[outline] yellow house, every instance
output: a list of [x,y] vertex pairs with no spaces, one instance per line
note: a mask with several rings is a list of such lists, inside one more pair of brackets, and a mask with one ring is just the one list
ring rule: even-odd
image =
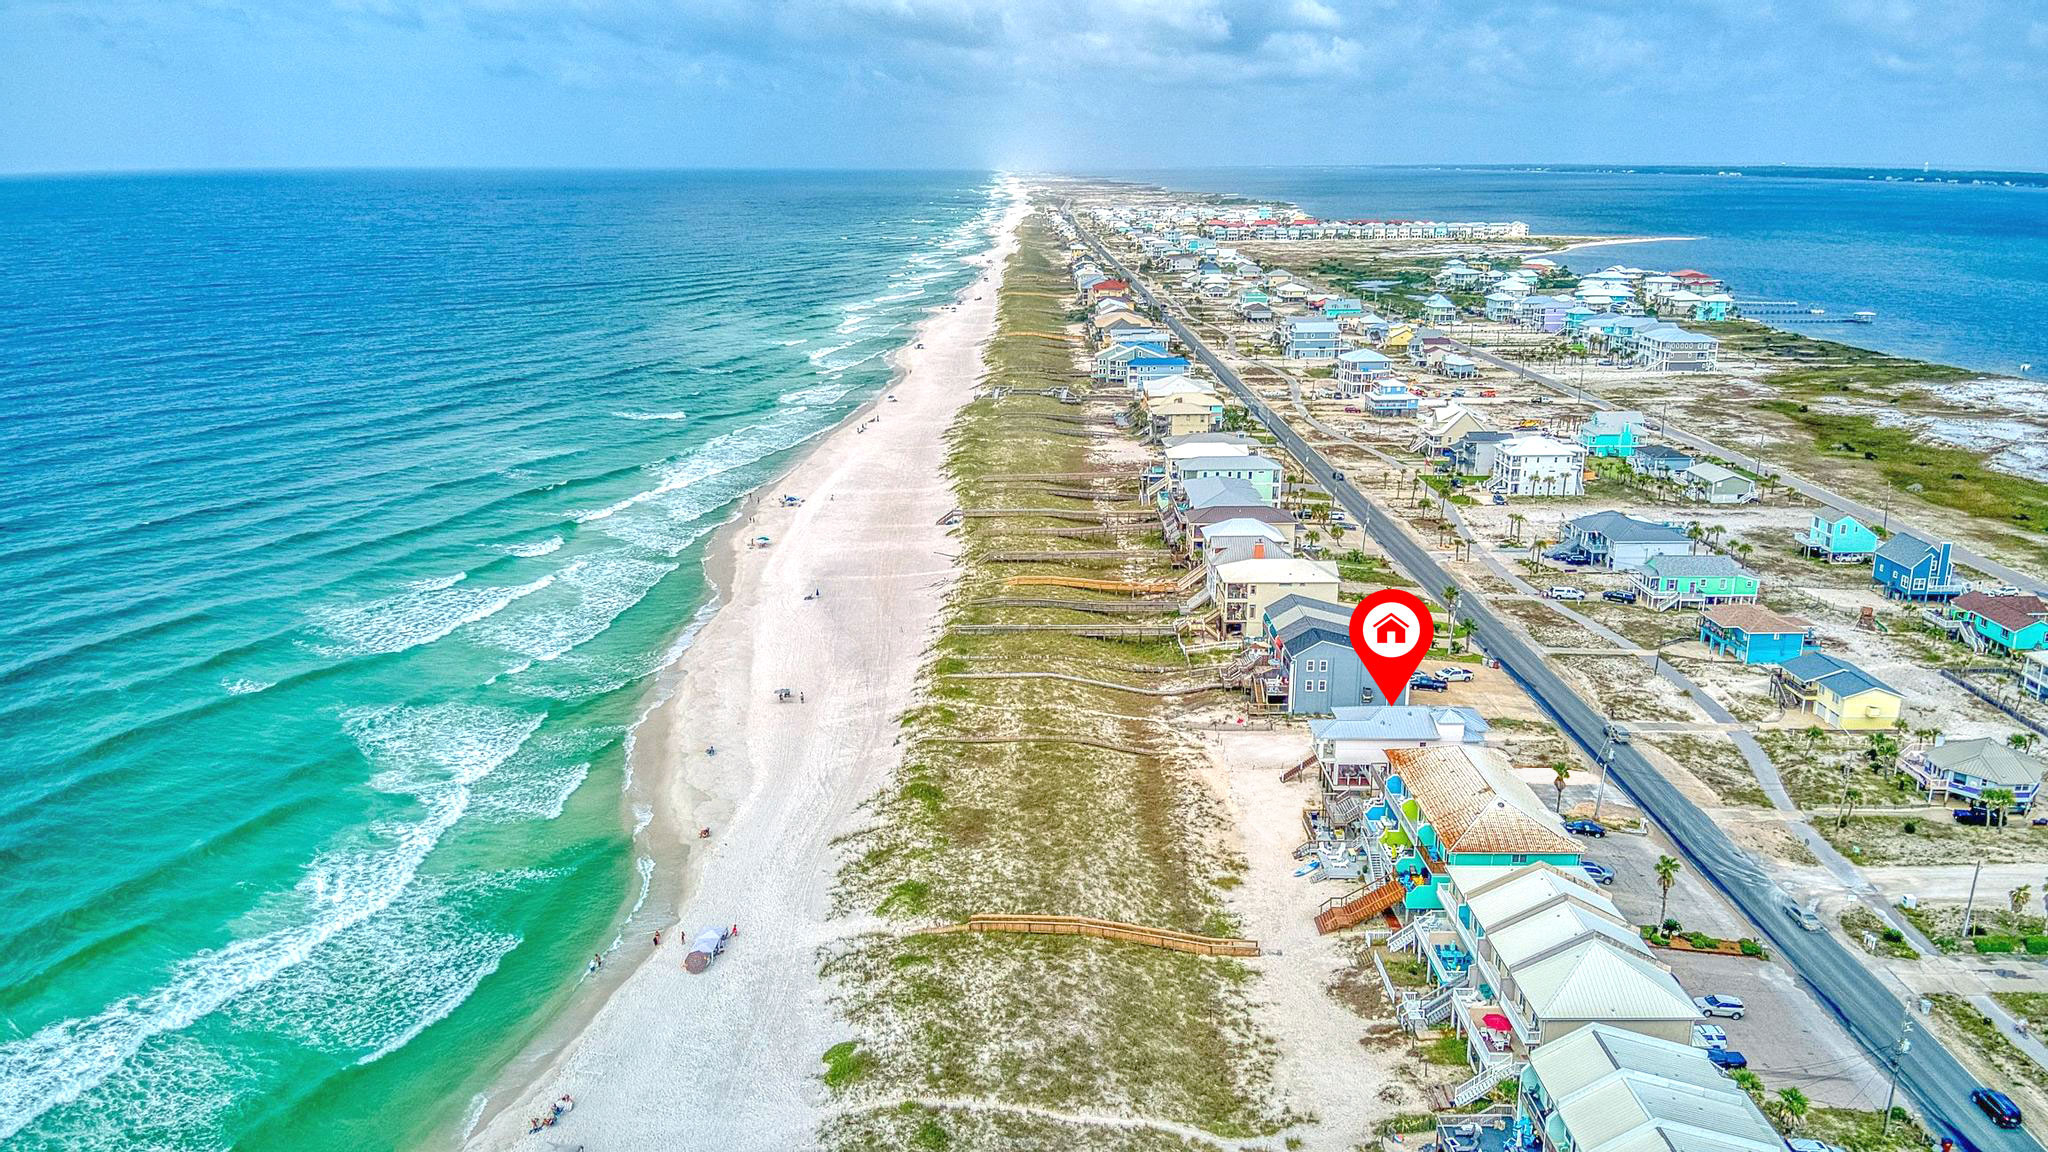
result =
[[1903,696],[1848,661],[1818,652],[1792,658],[1774,668],[1774,689],[1781,702],[1807,710],[1820,722],[1845,731],[1873,731],[1894,729],[1900,720]]
[[1386,339],[1381,345],[1381,350],[1392,359],[1405,354],[1415,335],[1414,327],[1407,325],[1399,325],[1391,328]]
[[1152,435],[1163,438],[1215,431],[1222,417],[1222,402],[1212,394],[1190,392],[1170,396],[1148,403],[1147,409]]

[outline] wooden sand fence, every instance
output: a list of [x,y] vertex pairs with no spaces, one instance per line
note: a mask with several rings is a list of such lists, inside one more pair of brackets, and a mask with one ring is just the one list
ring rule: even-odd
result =
[[926,930],[926,934],[945,934],[963,932],[995,932],[1054,935],[1085,935],[1193,954],[1217,956],[1259,956],[1261,946],[1254,940],[1214,937],[1080,916],[1019,914],[1015,915],[976,915],[961,923]]

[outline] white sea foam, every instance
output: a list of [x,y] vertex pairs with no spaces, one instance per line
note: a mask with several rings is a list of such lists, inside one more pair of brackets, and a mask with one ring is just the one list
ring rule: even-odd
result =
[[242,695],[258,693],[274,686],[274,682],[264,681],[247,678],[224,678],[221,682],[222,688],[231,695]]
[[410,590],[424,592],[440,591],[454,586],[468,579],[467,571],[452,574],[447,576],[423,578],[409,582],[406,586]]
[[484,641],[541,662],[553,661],[602,633],[619,614],[636,604],[678,565],[639,558],[621,549],[584,556],[558,573],[555,585],[546,594],[529,599],[517,612],[504,613],[479,626],[476,635]]
[[465,625],[489,618],[516,601],[550,586],[555,578],[551,573],[527,584],[512,586],[475,586],[465,583],[436,587],[412,588],[395,596],[364,602],[329,605],[315,610],[314,623],[335,643],[311,646],[325,655],[348,656],[399,652],[439,640]]
[[616,411],[611,414],[615,417],[635,421],[681,421],[688,418],[688,412],[678,410],[671,412],[650,412]]
[[292,892],[283,894],[252,921],[275,926],[180,961],[163,986],[116,1001],[91,1018],[67,1018],[0,1047],[0,1141],[12,1135],[48,1109],[74,1100],[107,1080],[155,1036],[183,1030],[234,999],[305,962],[322,944],[380,914],[404,893],[433,847],[464,815],[473,785],[514,754],[543,721],[543,715],[506,708],[447,704],[351,710],[343,715],[344,727],[376,770],[371,787],[411,799],[403,814],[375,820],[316,855]]
[[504,546],[502,550],[509,555],[528,558],[533,558],[547,555],[559,550],[564,544],[564,538],[558,534],[539,541],[517,543]]

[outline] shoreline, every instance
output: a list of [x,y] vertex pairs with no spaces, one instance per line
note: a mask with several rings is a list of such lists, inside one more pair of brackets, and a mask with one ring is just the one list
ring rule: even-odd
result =
[[1651,236],[1647,237],[1623,237],[1603,239],[1580,240],[1549,251],[1561,253],[1590,248],[1600,248],[1616,246],[1698,241],[1706,238],[1702,236]]
[[[572,1093],[582,1106],[561,1135],[579,1139],[598,1134],[594,1105],[579,1080],[593,1048],[615,1047],[623,1016],[636,1020],[625,1031],[674,1028],[675,1019],[648,987],[680,978],[685,989],[707,989],[739,961],[739,943],[704,976],[679,976],[695,903],[720,857],[755,854],[770,846],[749,842],[748,818],[762,803],[763,772],[750,735],[763,722],[810,715],[824,700],[789,708],[734,702],[726,664],[760,662],[729,648],[733,637],[786,625],[792,613],[764,614],[758,601],[766,570],[813,552],[836,578],[863,549],[859,538],[844,547],[814,546],[790,534],[793,521],[815,520],[827,507],[835,514],[897,512],[888,500],[866,500],[830,484],[856,463],[891,464],[890,442],[921,432],[943,462],[943,433],[980,378],[981,353],[994,329],[995,287],[1023,211],[1021,198],[1009,201],[991,247],[963,259],[981,270],[949,300],[933,306],[889,356],[890,381],[801,449],[783,470],[748,494],[711,536],[702,560],[711,595],[674,639],[684,650],[657,674],[630,742],[621,804],[637,861],[652,861],[653,874],[644,896],[630,888],[622,901],[619,934],[605,950],[606,968],[567,992],[568,1001],[458,1120],[457,1142],[470,1147],[505,1148],[527,1135],[520,1106]],[[651,1136],[653,1115],[667,1113],[683,1086],[649,1084],[614,1102],[627,1119],[610,1133],[609,1144]],[[893,630],[918,642],[895,675],[906,695],[927,635],[936,626],[939,597],[933,595],[926,628]],[[815,958],[808,953],[779,955],[772,962],[816,982]],[[964,353],[977,368],[966,380],[931,363]],[[893,736],[895,715],[907,701],[863,717]],[[777,1088],[815,1095],[807,1068]],[[986,298],[984,331],[975,332],[968,305]],[[755,1007],[774,1018],[785,1005],[757,994]],[[729,1112],[761,1099],[757,1090],[724,1102]],[[718,735],[720,713],[737,720],[743,731]],[[803,505],[790,509],[770,500],[786,493],[803,497]],[[775,541],[765,550],[746,547],[759,534]],[[829,855],[837,820],[818,843]],[[850,797],[849,810],[873,792],[869,785]],[[943,579],[928,586],[949,584],[956,566],[947,561]],[[735,919],[729,911],[709,918],[721,924]],[[658,1074],[636,1062],[635,1076]],[[649,938],[657,928],[664,938],[658,949]],[[720,749],[708,757],[699,738]],[[711,828],[711,838],[698,840],[697,828]],[[807,1024],[831,1026],[828,1014]],[[833,509],[841,493],[854,498]]]

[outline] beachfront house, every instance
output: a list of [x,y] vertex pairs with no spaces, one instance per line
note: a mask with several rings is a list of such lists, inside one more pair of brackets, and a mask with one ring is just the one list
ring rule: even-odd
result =
[[1143,355],[1132,358],[1128,363],[1127,376],[1130,383],[1135,386],[1171,375],[1186,375],[1189,369],[1189,361],[1182,357]]
[[1267,607],[1284,596],[1299,595],[1325,601],[1337,601],[1340,582],[1336,563],[1288,557],[1267,557],[1240,560],[1208,567],[1208,599],[1219,607],[1223,635],[1261,639]]
[[1643,413],[1636,411],[1595,411],[1579,428],[1578,441],[1589,456],[1626,458],[1632,455],[1638,442],[1644,439],[1646,434],[1646,419]]
[[[1399,705],[1358,706],[1332,702],[1330,719],[1311,720],[1312,750],[1298,768],[1317,768],[1318,803],[1305,812],[1306,830],[1315,849],[1308,866],[1322,879],[1363,879],[1369,888],[1334,911],[1327,909],[1316,918],[1319,932],[1333,931],[1400,905],[1415,883],[1427,880],[1426,862],[1415,859],[1397,876],[1395,855],[1412,856],[1412,843],[1398,834],[1385,791],[1389,752],[1398,749],[1417,749],[1443,744],[1482,743],[1489,726],[1474,709]],[[1370,694],[1369,681],[1359,691]]]
[[1340,392],[1347,397],[1355,397],[1363,394],[1373,382],[1392,375],[1392,361],[1384,354],[1369,348],[1354,348],[1337,354],[1336,377]]
[[2043,763],[2014,749],[2004,740],[1982,738],[1947,742],[1906,756],[1902,762],[1907,772],[1923,790],[1930,803],[1946,803],[1959,797],[1973,807],[1981,806],[1983,791],[2000,787],[2011,791],[2014,799],[2008,811],[2021,815],[2028,812],[2043,780]]
[[1148,404],[1146,412],[1151,436],[1162,438],[1212,431],[1219,426],[1223,415],[1223,402],[1212,393],[1188,392],[1161,398]]
[[1513,292],[1497,288],[1485,294],[1483,301],[1484,316],[1490,321],[1507,322],[1515,318],[1517,305],[1522,297]]
[[1838,729],[1852,731],[1888,731],[1896,727],[1904,701],[1901,695],[1851,662],[1822,652],[1811,652],[1782,663],[1773,669],[1773,694],[1782,704],[1809,712],[1820,722]]
[[1650,371],[1671,373],[1713,371],[1716,366],[1719,341],[1714,337],[1674,327],[1662,327],[1643,332],[1635,342],[1635,359],[1640,366]]
[[1281,322],[1281,338],[1285,355],[1292,359],[1318,359],[1336,356],[1340,348],[1340,327],[1339,322],[1301,317],[1291,317]]
[[1458,306],[1447,297],[1439,293],[1430,295],[1422,304],[1421,312],[1424,323],[1436,326],[1446,326],[1456,321],[1458,314]]
[[1887,598],[1914,601],[1947,600],[1967,591],[1967,584],[1956,580],[1953,570],[1950,543],[1933,544],[1906,533],[1897,533],[1873,553],[1872,580],[1881,585]]
[[1291,556],[1290,534],[1286,529],[1247,517],[1235,517],[1206,527],[1200,536],[1204,563],[1214,565],[1245,559]]
[[1273,661],[1285,671],[1286,712],[1296,715],[1328,715],[1337,707],[1356,706],[1365,698],[1371,684],[1360,658],[1348,639],[1348,611],[1340,605],[1329,605],[1326,613],[1295,612],[1294,617],[1271,633]]
[[1710,461],[1702,461],[1693,464],[1675,477],[1683,486],[1689,498],[1715,505],[1741,504],[1755,501],[1760,493],[1756,481],[1747,476]]
[[1577,842],[1564,831],[1560,818],[1539,800],[1501,750],[1470,743],[1445,744],[1419,748],[1394,748],[1386,751],[1379,819],[1381,842],[1396,850],[1395,872],[1410,882],[1401,904],[1411,912],[1442,908],[1453,868],[1464,866],[1520,866],[1540,862],[1576,869],[1579,857]]
[[1123,385],[1128,383],[1130,361],[1140,357],[1151,357],[1158,354],[1154,350],[1133,345],[1114,344],[1095,354],[1091,364],[1091,380],[1099,384],[1112,385]]
[[1700,615],[1699,639],[1714,655],[1730,657],[1744,664],[1779,664],[1818,649],[1818,641],[1810,624],[1803,620],[1778,613],[1755,603],[1725,603],[1704,608]]
[[1628,458],[1632,470],[1643,475],[1663,479],[1670,479],[1693,465],[1695,461],[1693,455],[1674,447],[1661,444],[1637,444]]
[[1585,454],[1581,447],[1542,435],[1524,435],[1503,441],[1494,447],[1494,468],[1486,487],[1495,492],[1515,496],[1574,496],[1583,493]]
[[1654,557],[1691,554],[1694,545],[1686,532],[1671,525],[1639,520],[1612,509],[1578,517],[1563,524],[1560,529],[1559,550],[1585,556],[1589,565],[1619,571],[1637,571]]
[[2031,651],[2048,645],[2048,605],[2036,596],[2026,594],[1997,596],[1971,590],[1958,596],[1948,604],[1947,615],[1969,627],[1977,638],[1972,647],[2007,653]]
[[1175,483],[1182,485],[1197,479],[1237,479],[1245,481],[1256,494],[1260,503],[1277,506],[1284,491],[1284,467],[1279,462],[1261,455],[1222,455],[1193,457],[1169,463],[1169,474]]
[[1732,603],[1755,603],[1759,592],[1759,580],[1727,556],[1716,553],[1697,555],[1662,555],[1648,559],[1634,577],[1634,585],[1646,604],[1658,612],[1677,607],[1695,607]]
[[1451,864],[1445,912],[1427,917],[1418,947],[1438,988],[1460,989],[1448,1024],[1467,1041],[1467,1055],[1481,1073],[1453,1091],[1454,1106],[1523,1071],[1526,1060],[1595,1026],[1675,1045],[1690,1041],[1699,1010],[1668,969],[1655,960],[1640,935],[1610,898],[1590,885],[1577,867],[1553,859],[1516,865]]
[[1787,1145],[1745,1090],[1710,1060],[1708,1051],[1685,1037],[1655,1036],[1597,1021],[1534,1050],[1520,1075],[1513,1125],[1528,1152],[1781,1152]]
[[1801,539],[1802,550],[1807,554],[1825,559],[1832,563],[1868,561],[1879,545],[1876,533],[1853,516],[1847,515],[1832,517],[1822,513],[1811,515],[1808,531]]

